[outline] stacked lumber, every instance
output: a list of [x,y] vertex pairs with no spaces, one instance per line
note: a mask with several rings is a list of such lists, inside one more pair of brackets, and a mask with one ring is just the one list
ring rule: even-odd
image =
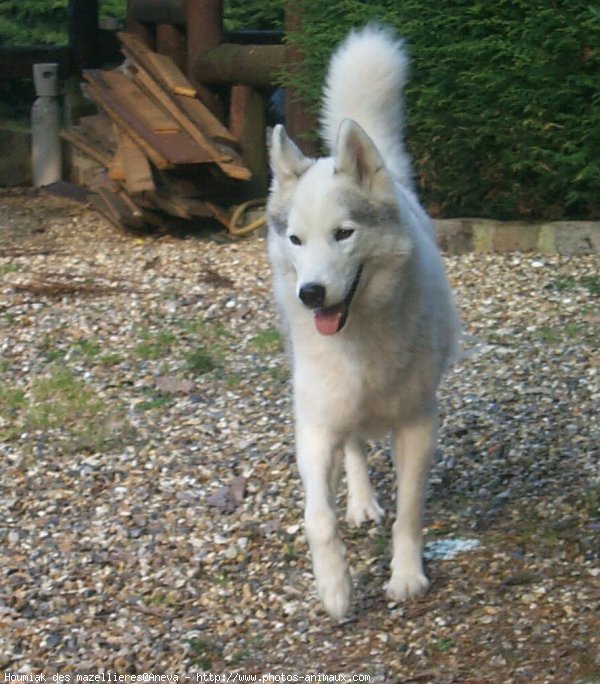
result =
[[112,70],[89,70],[84,72],[84,89],[98,107],[98,114],[82,118],[77,125],[63,133],[63,137],[73,146],[100,165],[101,169],[90,184],[98,209],[114,223],[137,228],[164,225],[168,218],[185,219],[212,217],[228,226],[233,204],[247,198],[246,186],[252,175],[241,157],[236,139],[199,98],[194,87],[169,58],[151,51],[137,37],[121,32],[119,38],[126,60],[123,66]]

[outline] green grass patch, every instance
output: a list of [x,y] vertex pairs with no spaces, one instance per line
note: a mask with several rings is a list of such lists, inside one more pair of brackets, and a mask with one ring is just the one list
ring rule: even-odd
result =
[[64,365],[52,365],[44,376],[33,379],[28,388],[4,387],[0,393],[0,413],[10,416],[10,422],[0,429],[0,436],[7,440],[19,439],[24,432],[28,435],[27,448],[34,448],[37,438],[42,438],[47,448],[69,453],[77,451],[95,452],[114,442],[129,443],[135,436],[135,431],[123,417],[122,407],[112,407],[89,385],[79,378]]
[[177,607],[179,604],[173,597],[161,590],[157,590],[144,602],[149,606],[154,606],[159,607],[170,608]]
[[577,282],[574,276],[569,276],[556,278],[547,285],[547,289],[554,289],[560,291],[566,291],[574,289],[577,285]]
[[186,369],[197,375],[201,375],[206,374],[218,369],[222,368],[222,362],[214,352],[200,346],[190,352],[186,356]]
[[227,375],[226,380],[226,384],[229,389],[234,389],[240,386],[243,380],[243,374],[235,372]]
[[373,553],[378,556],[382,556],[386,553],[390,546],[390,538],[388,533],[384,531],[378,534],[374,539],[374,544],[373,542],[374,549]]
[[454,643],[451,639],[447,638],[438,638],[434,643],[435,648],[438,652],[445,653],[449,651],[454,647]]
[[156,360],[162,358],[170,352],[177,339],[173,333],[166,331],[162,331],[156,334],[152,334],[145,332],[142,334],[140,343],[136,346],[134,351],[135,355],[144,360]]
[[165,407],[170,405],[174,402],[172,397],[155,390],[150,390],[148,393],[148,398],[136,405],[137,410],[142,411],[148,411]]
[[561,338],[560,334],[553,328],[544,326],[538,329],[537,333],[541,340],[547,343],[552,344],[556,344],[560,342]]
[[284,557],[285,561],[289,562],[297,560],[299,556],[298,552],[293,542],[288,542],[284,548]]
[[546,287],[548,289],[554,289],[561,292],[573,290],[579,287],[587,289],[590,294],[594,296],[600,296],[600,276],[584,276],[577,280],[573,275],[563,277],[559,277],[551,281]]
[[283,384],[287,382],[289,378],[289,373],[288,369],[284,366],[278,366],[273,367],[269,368],[269,374],[274,382]]
[[206,338],[229,338],[231,335],[227,328],[221,323],[213,323],[204,319],[204,318],[200,316],[192,319],[182,319],[179,323],[182,330],[190,335],[200,335]]
[[186,640],[185,642],[188,646],[189,652],[192,657],[192,664],[202,670],[206,671],[211,669],[215,660],[218,660],[222,654],[222,650],[213,640],[199,637],[195,637]]
[[268,328],[261,332],[250,340],[250,345],[259,352],[270,353],[280,351],[283,347],[283,341],[281,333],[275,328]]
[[581,282],[582,286],[586,288],[592,295],[596,296],[600,296],[600,276],[590,276],[586,277],[583,277],[580,282]]
[[66,351],[59,349],[51,349],[46,352],[46,358],[50,363],[54,363],[61,360],[66,356]]
[[244,640],[244,646],[235,651],[232,657],[232,664],[238,664],[243,662],[243,661],[251,659],[256,650],[261,648],[264,644],[264,637],[260,636],[254,636]]
[[0,408],[2,409],[2,413],[14,412],[24,407],[27,403],[25,392],[23,389],[19,388],[4,387],[0,389]]
[[586,511],[590,518],[600,518],[600,485],[595,486],[584,491],[582,497],[582,501],[584,506],[584,510]]
[[123,357],[118,353],[114,352],[110,352],[100,355],[99,361],[103,366],[107,367],[111,367],[115,366],[119,364],[123,361]]
[[93,359],[99,356],[102,352],[102,348],[100,344],[92,340],[87,339],[83,338],[76,341],[74,347],[81,355],[88,359]]
[[8,263],[6,264],[0,264],[0,277],[1,277],[10,273],[18,272],[22,269],[22,265],[15,263]]

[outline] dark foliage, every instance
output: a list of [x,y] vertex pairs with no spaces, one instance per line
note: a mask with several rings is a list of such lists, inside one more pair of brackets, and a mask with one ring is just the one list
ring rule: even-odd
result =
[[392,24],[405,39],[412,59],[411,79],[407,90],[408,140],[423,197],[432,212],[446,216],[475,215],[502,218],[600,218],[600,8],[586,0],[510,0],[452,0],[438,4],[414,0],[369,2],[362,0],[342,0],[332,5],[316,0],[297,0],[303,19],[302,31],[289,37],[307,56],[302,70],[291,70],[286,77],[313,106],[318,106],[319,90],[328,56],[350,27],[376,20]]

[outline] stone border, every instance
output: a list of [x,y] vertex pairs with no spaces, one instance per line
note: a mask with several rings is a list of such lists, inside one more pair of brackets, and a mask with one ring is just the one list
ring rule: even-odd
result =
[[433,221],[441,250],[450,254],[460,254],[472,251],[483,253],[522,252],[534,252],[551,254],[578,255],[600,253],[600,222],[594,221],[520,222],[516,221],[505,222],[488,219],[465,218],[455,219],[434,219]]

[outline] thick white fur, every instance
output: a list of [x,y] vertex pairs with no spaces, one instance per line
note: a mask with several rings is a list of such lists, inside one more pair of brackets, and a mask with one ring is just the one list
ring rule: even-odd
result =
[[[410,188],[410,164],[403,150],[400,88],[405,79],[406,58],[401,45],[387,30],[370,27],[351,35],[332,57],[323,112],[323,129],[334,156],[315,160],[306,158],[278,126],[274,132],[272,150],[273,182],[268,204],[269,246],[275,296],[289,342],[293,371],[298,466],[305,489],[305,524],[319,596],[327,612],[335,619],[342,619],[350,609],[352,584],[336,522],[335,501],[341,467],[345,467],[349,491],[346,518],[351,525],[380,520],[383,514],[368,476],[363,439],[392,432],[398,491],[396,521],[393,527],[393,556],[387,594],[393,601],[420,595],[428,586],[421,561],[423,491],[436,437],[436,388],[454,350],[458,326],[449,289],[429,219]],[[299,289],[306,283],[320,283],[326,290],[325,306],[335,305],[345,298],[360,267],[362,271],[345,326],[334,335],[321,336],[315,326],[314,313],[299,300]],[[338,228],[355,231],[343,240],[335,239]]]
[[[322,136],[330,151],[334,150],[340,125],[345,118],[352,119],[368,132],[379,151],[386,151],[388,168],[398,182],[407,187],[413,186],[409,160],[405,152],[403,138],[403,104],[402,91],[406,81],[408,69],[408,59],[401,42],[395,39],[390,31],[374,26],[368,26],[360,32],[352,32],[332,57],[326,80],[321,117],[321,128]],[[368,93],[356,87],[357,83],[368,87]]]

